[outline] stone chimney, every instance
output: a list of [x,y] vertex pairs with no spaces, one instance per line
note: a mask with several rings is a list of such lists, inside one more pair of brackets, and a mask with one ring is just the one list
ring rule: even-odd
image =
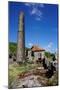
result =
[[23,63],[25,60],[25,39],[24,26],[24,12],[20,12],[19,19],[19,27],[18,34],[17,47],[17,62],[19,63]]

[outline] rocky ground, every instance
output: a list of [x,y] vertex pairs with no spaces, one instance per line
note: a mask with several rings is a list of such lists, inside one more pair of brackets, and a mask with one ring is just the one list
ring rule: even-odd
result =
[[[14,76],[14,80],[11,82],[11,85],[12,87],[9,88],[32,88],[32,87],[51,86],[53,85],[54,86],[54,85],[58,85],[58,74],[56,73],[49,79],[46,76],[47,69],[45,69],[40,65],[37,66],[37,65],[31,64],[32,65],[28,64],[24,66],[24,65],[23,66],[19,66],[16,64],[14,65],[14,64],[10,67],[10,70],[11,72],[10,72],[10,76],[9,77],[12,77],[11,80],[13,79]],[[21,71],[24,71],[21,73]],[[13,74],[13,77],[12,77]],[[16,75],[15,74],[16,74]],[[14,75],[15,75],[15,76]],[[15,77],[16,76],[16,77]],[[10,81],[10,80],[9,81]]]
[[[34,70],[34,69],[26,73],[24,73],[21,75],[22,74],[18,75],[18,76],[16,80],[15,80],[13,84],[13,88],[27,88],[38,87],[45,86],[47,82],[48,79],[46,79],[44,74],[45,72],[45,70],[43,71],[44,73],[42,73],[39,69],[38,75],[36,71],[37,69]],[[40,68],[41,68],[41,67],[40,66]],[[43,74],[43,75],[42,76],[42,74]],[[40,80],[40,81],[39,82],[39,80]]]
[[14,85],[13,88],[28,88],[29,86],[29,88],[33,87],[37,87],[42,86],[41,83],[39,83],[38,79],[37,81],[38,76],[32,75],[30,75],[28,76],[18,80]]

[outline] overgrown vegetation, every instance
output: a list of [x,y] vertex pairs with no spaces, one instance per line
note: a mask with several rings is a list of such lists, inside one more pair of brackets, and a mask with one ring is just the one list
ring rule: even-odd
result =
[[[33,64],[33,61],[29,60],[30,61],[26,60],[26,63],[18,65],[19,64],[14,63],[9,65],[9,79],[8,77],[9,81],[9,88],[12,88],[13,87],[13,83],[16,78],[19,74],[23,74],[24,72],[28,72],[30,70],[35,69],[36,66],[37,68],[37,64]],[[49,79],[47,85],[47,86],[56,85],[58,84],[58,74],[56,74],[58,73],[54,74],[54,76],[51,76],[53,77]],[[15,43],[9,43],[9,50],[12,54],[16,54],[17,46],[17,44]],[[48,58],[50,58],[54,57],[54,54],[53,54],[49,52],[45,52],[45,56]],[[26,51],[31,50],[29,48],[25,48]],[[34,56],[32,56],[32,59],[34,59]],[[39,67],[42,65],[38,64]],[[27,57],[27,52],[26,55]],[[55,59],[54,58],[54,60],[55,60]]]
[[55,58],[55,57],[54,53],[46,52],[45,51],[45,56],[48,58],[53,58],[51,59]]
[[54,72],[56,73],[48,80],[47,85],[48,86],[54,86],[58,85],[58,72]]
[[12,88],[13,85],[12,84],[16,78],[17,76],[17,75],[21,74],[25,72],[29,72],[28,71],[35,68],[36,66],[36,64],[27,64],[29,63],[21,64],[20,66],[15,63],[16,64],[13,64],[9,65],[9,79],[8,77],[9,81],[9,88]]
[[12,54],[16,53],[17,48],[17,44],[15,43],[10,42],[9,45],[9,50],[11,54],[12,52]]
[[[15,54],[16,54],[17,48],[17,43],[13,42],[9,42],[9,49],[10,53]],[[26,47],[25,48],[26,51],[31,49]]]

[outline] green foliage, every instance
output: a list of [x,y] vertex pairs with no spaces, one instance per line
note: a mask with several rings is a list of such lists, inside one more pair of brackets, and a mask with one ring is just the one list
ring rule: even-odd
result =
[[51,56],[51,53],[49,52],[45,52],[45,56],[48,58],[52,57]]
[[[9,50],[12,54],[16,54],[17,48],[17,43],[11,42],[9,44]],[[25,50],[29,50],[31,49],[26,47]]]
[[52,52],[51,56],[54,57],[55,56]]
[[12,54],[14,54],[15,53],[16,55],[17,45],[16,43],[11,43],[10,41],[9,45],[9,49]]
[[30,48],[26,47],[25,46],[25,50],[32,50]]
[[55,54],[54,53],[46,52],[45,51],[45,56],[49,59],[54,61],[55,59]]
[[51,54],[51,56],[54,62],[56,59],[54,54],[53,54]]
[[58,73],[56,71],[55,73],[48,81],[47,85],[50,86],[54,86],[58,85]]

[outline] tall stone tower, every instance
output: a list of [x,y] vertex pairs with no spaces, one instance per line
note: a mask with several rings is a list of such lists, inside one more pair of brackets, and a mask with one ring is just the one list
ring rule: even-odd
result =
[[25,60],[25,40],[24,27],[24,12],[20,12],[19,19],[19,26],[18,35],[17,48],[17,62],[19,63],[23,63]]

